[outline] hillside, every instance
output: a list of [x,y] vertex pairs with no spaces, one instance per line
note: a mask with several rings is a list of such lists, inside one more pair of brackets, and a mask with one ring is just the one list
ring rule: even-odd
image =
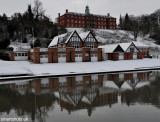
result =
[[[130,31],[119,30],[115,30],[99,29],[93,29],[94,34],[95,32],[96,38],[101,42],[99,43],[106,44],[119,43],[126,42],[130,42],[134,40],[134,36],[133,35]],[[150,36],[148,34],[147,36],[143,38],[144,37],[138,36],[137,41],[140,41],[152,47],[158,46],[160,46],[155,44],[155,40],[154,40],[148,37]],[[81,33],[85,31],[83,28],[67,28],[68,32],[74,31],[75,30],[79,33]]]

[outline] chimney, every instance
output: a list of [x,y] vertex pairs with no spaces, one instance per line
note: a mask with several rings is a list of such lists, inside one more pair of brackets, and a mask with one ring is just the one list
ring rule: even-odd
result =
[[60,13],[58,13],[58,18],[60,18]]
[[68,13],[68,9],[66,9],[66,13]]
[[135,36],[134,39],[135,43],[137,40]]
[[108,13],[107,15],[109,18],[110,14],[110,13]]

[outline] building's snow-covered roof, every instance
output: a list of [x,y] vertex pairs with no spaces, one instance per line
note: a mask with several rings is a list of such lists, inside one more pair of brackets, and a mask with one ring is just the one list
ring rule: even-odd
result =
[[21,51],[29,51],[31,48],[29,43],[21,43],[17,42],[13,42],[8,46],[11,47],[12,47],[14,52],[15,52],[18,51],[16,52]]
[[73,32],[68,34],[68,38],[67,36],[66,39],[65,43],[67,43],[71,37],[76,31],[77,30],[73,31]]
[[104,87],[108,87],[118,89],[120,88],[112,81],[106,81],[108,82],[104,82],[103,85]]
[[[115,17],[103,15],[90,14],[90,16],[100,17],[105,18],[115,18]],[[66,13],[65,14],[77,15],[82,16],[86,16],[86,14],[82,13],[70,12]]]
[[133,89],[126,81],[122,84],[121,89],[127,89],[132,90]]
[[85,96],[83,96],[81,100],[81,101],[85,102],[89,104],[91,104],[91,103],[87,97]]
[[146,81],[144,82],[138,82],[136,86],[135,87],[135,88],[139,88],[143,87],[147,85],[150,85],[150,82]]
[[139,41],[133,41],[134,45],[137,47],[147,47],[145,48],[149,47],[149,46]]
[[132,43],[130,42],[128,43],[119,43],[119,44],[124,51],[126,51]]
[[61,40],[62,39],[68,34],[66,33],[61,35],[60,35],[53,38],[53,39],[49,45],[49,47],[57,45],[59,38]]
[[118,44],[110,44],[108,45],[100,46],[97,48],[102,48],[105,53],[113,53],[113,51],[117,48]]
[[80,33],[79,35],[83,41],[85,40],[87,36],[90,32],[89,30],[88,32]]
[[129,43],[124,43],[112,44],[101,46],[98,47],[101,48],[102,48],[105,53],[113,53],[113,51],[117,48],[118,44],[123,50],[123,51],[127,51],[127,50],[131,45],[132,44],[133,44],[137,47],[148,47],[148,46],[140,42],[127,42]]

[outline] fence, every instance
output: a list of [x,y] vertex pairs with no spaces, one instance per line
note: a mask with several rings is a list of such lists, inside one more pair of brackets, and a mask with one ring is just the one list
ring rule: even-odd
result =
[[160,55],[158,55],[154,54],[153,56],[152,54],[152,58],[160,59]]

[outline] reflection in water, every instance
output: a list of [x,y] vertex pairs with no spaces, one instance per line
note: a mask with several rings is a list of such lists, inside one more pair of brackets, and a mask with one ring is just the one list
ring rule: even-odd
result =
[[[160,109],[160,81],[159,83],[160,76],[158,70],[153,72],[144,72],[130,73],[110,74],[106,74],[79,76],[53,78],[36,79],[28,81],[24,80],[24,81],[0,82],[0,115],[3,116],[6,112],[9,116],[11,114],[11,110],[14,110],[17,116],[27,116],[33,121],[47,121],[51,114],[56,109],[54,109],[58,104],[60,111],[68,111],[68,114],[72,114],[76,111],[83,110],[87,110],[89,116],[91,116],[93,111],[100,107],[107,106],[111,108],[115,104],[121,103],[122,105],[125,104],[128,106],[132,105],[136,105],[136,103],[143,104],[151,104],[156,107]],[[120,97],[120,99],[117,98]]]

